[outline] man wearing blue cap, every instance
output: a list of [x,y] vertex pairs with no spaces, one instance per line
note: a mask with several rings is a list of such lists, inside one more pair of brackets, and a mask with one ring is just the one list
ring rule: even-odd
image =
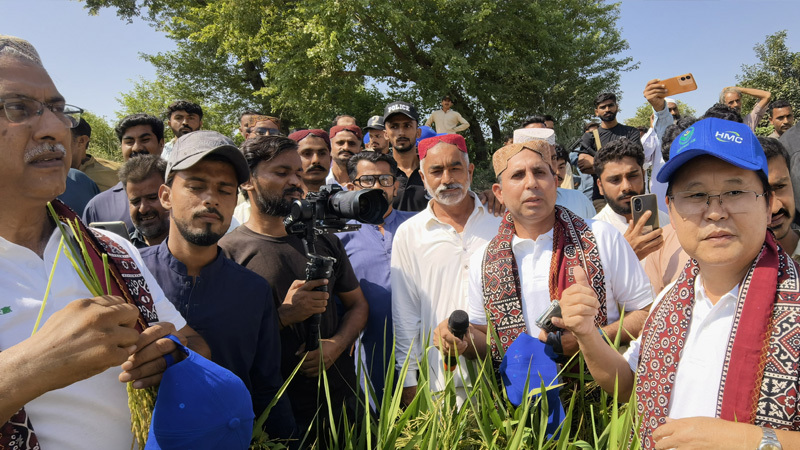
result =
[[642,423],[639,433],[643,448],[732,448],[769,449],[798,448],[800,421],[795,401],[800,390],[796,334],[800,307],[800,268],[777,243],[769,227],[773,200],[768,178],[768,161],[761,146],[747,125],[714,118],[699,121],[679,135],[671,145],[670,158],[659,173],[659,181],[668,182],[667,199],[672,225],[684,250],[692,257],[677,280],[662,291],[652,308],[640,339],[634,341],[623,357],[606,345],[597,333],[592,320],[598,304],[591,292],[583,292],[562,301],[563,321],[553,320],[573,331],[594,378],[606,391],[613,392],[617,385],[620,398],[627,398],[633,389],[635,372],[637,407]]
[[[171,301],[191,326],[203,336],[211,349],[211,360],[235,373],[251,391],[254,413],[258,416],[274,398],[283,383],[279,362],[281,350],[277,314],[269,285],[263,278],[224,256],[217,243],[229,228],[236,202],[238,185],[249,179],[249,169],[243,154],[230,139],[214,131],[199,130],[182,136],[176,140],[167,162],[165,182],[159,189],[159,196],[163,207],[170,212],[169,236],[162,243],[142,250],[142,257]],[[288,398],[282,397],[272,411],[265,425],[270,437],[289,438],[296,429]]]

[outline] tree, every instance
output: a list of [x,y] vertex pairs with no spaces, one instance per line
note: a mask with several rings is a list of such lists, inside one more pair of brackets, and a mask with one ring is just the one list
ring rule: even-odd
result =
[[[800,108],[800,52],[792,52],[786,45],[787,31],[783,30],[766,37],[765,42],[754,46],[754,50],[759,60],[755,65],[742,65],[742,74],[736,76],[739,85],[766,90],[772,93],[772,100],[782,99],[788,101],[795,109]],[[757,134],[765,135],[775,131],[770,123],[769,125],[766,114],[764,119],[757,130]],[[743,111],[749,111],[755,105],[755,99],[748,96],[743,96]]]
[[[631,118],[625,121],[626,125],[634,127],[650,127],[650,118],[653,113],[653,109],[649,102],[646,102],[637,108],[635,115]],[[682,118],[683,117],[696,117],[696,113],[695,109],[680,100],[676,100]]]
[[174,0],[85,0],[91,13],[104,6],[115,7],[121,18],[143,17],[178,43],[178,50],[146,57],[155,65],[160,80],[180,80],[195,91],[231,96],[243,104],[255,103],[289,123],[306,126],[327,126],[334,114],[348,111],[363,123],[369,115],[380,114],[387,100],[406,99],[420,106],[423,114],[445,94],[452,95],[458,109],[471,124],[469,136],[475,144],[477,160],[488,160],[486,131],[496,143],[525,116],[535,113],[551,113],[565,131],[592,114],[592,99],[598,92],[617,89],[620,71],[634,68],[630,57],[618,57],[628,46],[617,29],[618,7],[599,0],[567,0],[556,2],[521,0],[492,1],[480,0],[400,0],[377,2],[366,0],[200,0],[187,2]]
[[103,117],[99,117],[85,110],[80,116],[90,125],[92,130],[89,145],[86,152],[94,156],[115,161],[122,162],[122,157],[120,147],[120,143],[113,129]]

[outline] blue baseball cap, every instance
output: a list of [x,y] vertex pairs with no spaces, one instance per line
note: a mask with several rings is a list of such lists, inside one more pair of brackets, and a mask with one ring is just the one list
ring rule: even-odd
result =
[[254,415],[251,397],[244,383],[235,374],[181,345],[176,337],[168,335],[187,356],[184,360],[169,366],[162,376],[145,450],[189,449],[198,450],[223,448],[244,450],[249,448],[253,430]]
[[657,174],[657,181],[664,183],[669,182],[675,171],[695,157],[703,155],[713,156],[743,169],[755,171],[762,171],[766,176],[768,172],[768,165],[766,156],[757,138],[749,127],[745,124],[716,118],[708,118],[697,122],[677,136],[670,146],[670,158]]

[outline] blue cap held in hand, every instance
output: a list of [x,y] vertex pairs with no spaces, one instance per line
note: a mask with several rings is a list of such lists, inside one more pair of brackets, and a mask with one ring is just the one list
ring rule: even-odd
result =
[[251,397],[244,383],[233,373],[181,345],[177,338],[171,335],[167,337],[175,341],[179,349],[188,354],[185,359],[167,368],[162,377],[153,414],[146,446],[146,450],[189,449],[195,450],[228,449],[247,449],[251,441],[254,417]]

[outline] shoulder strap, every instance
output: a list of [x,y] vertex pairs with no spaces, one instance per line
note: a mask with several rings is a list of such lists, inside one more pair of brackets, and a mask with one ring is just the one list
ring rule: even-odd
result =
[[596,128],[592,130],[592,133],[594,137],[596,148],[595,150],[598,151],[601,149],[602,145],[600,139],[598,130]]

